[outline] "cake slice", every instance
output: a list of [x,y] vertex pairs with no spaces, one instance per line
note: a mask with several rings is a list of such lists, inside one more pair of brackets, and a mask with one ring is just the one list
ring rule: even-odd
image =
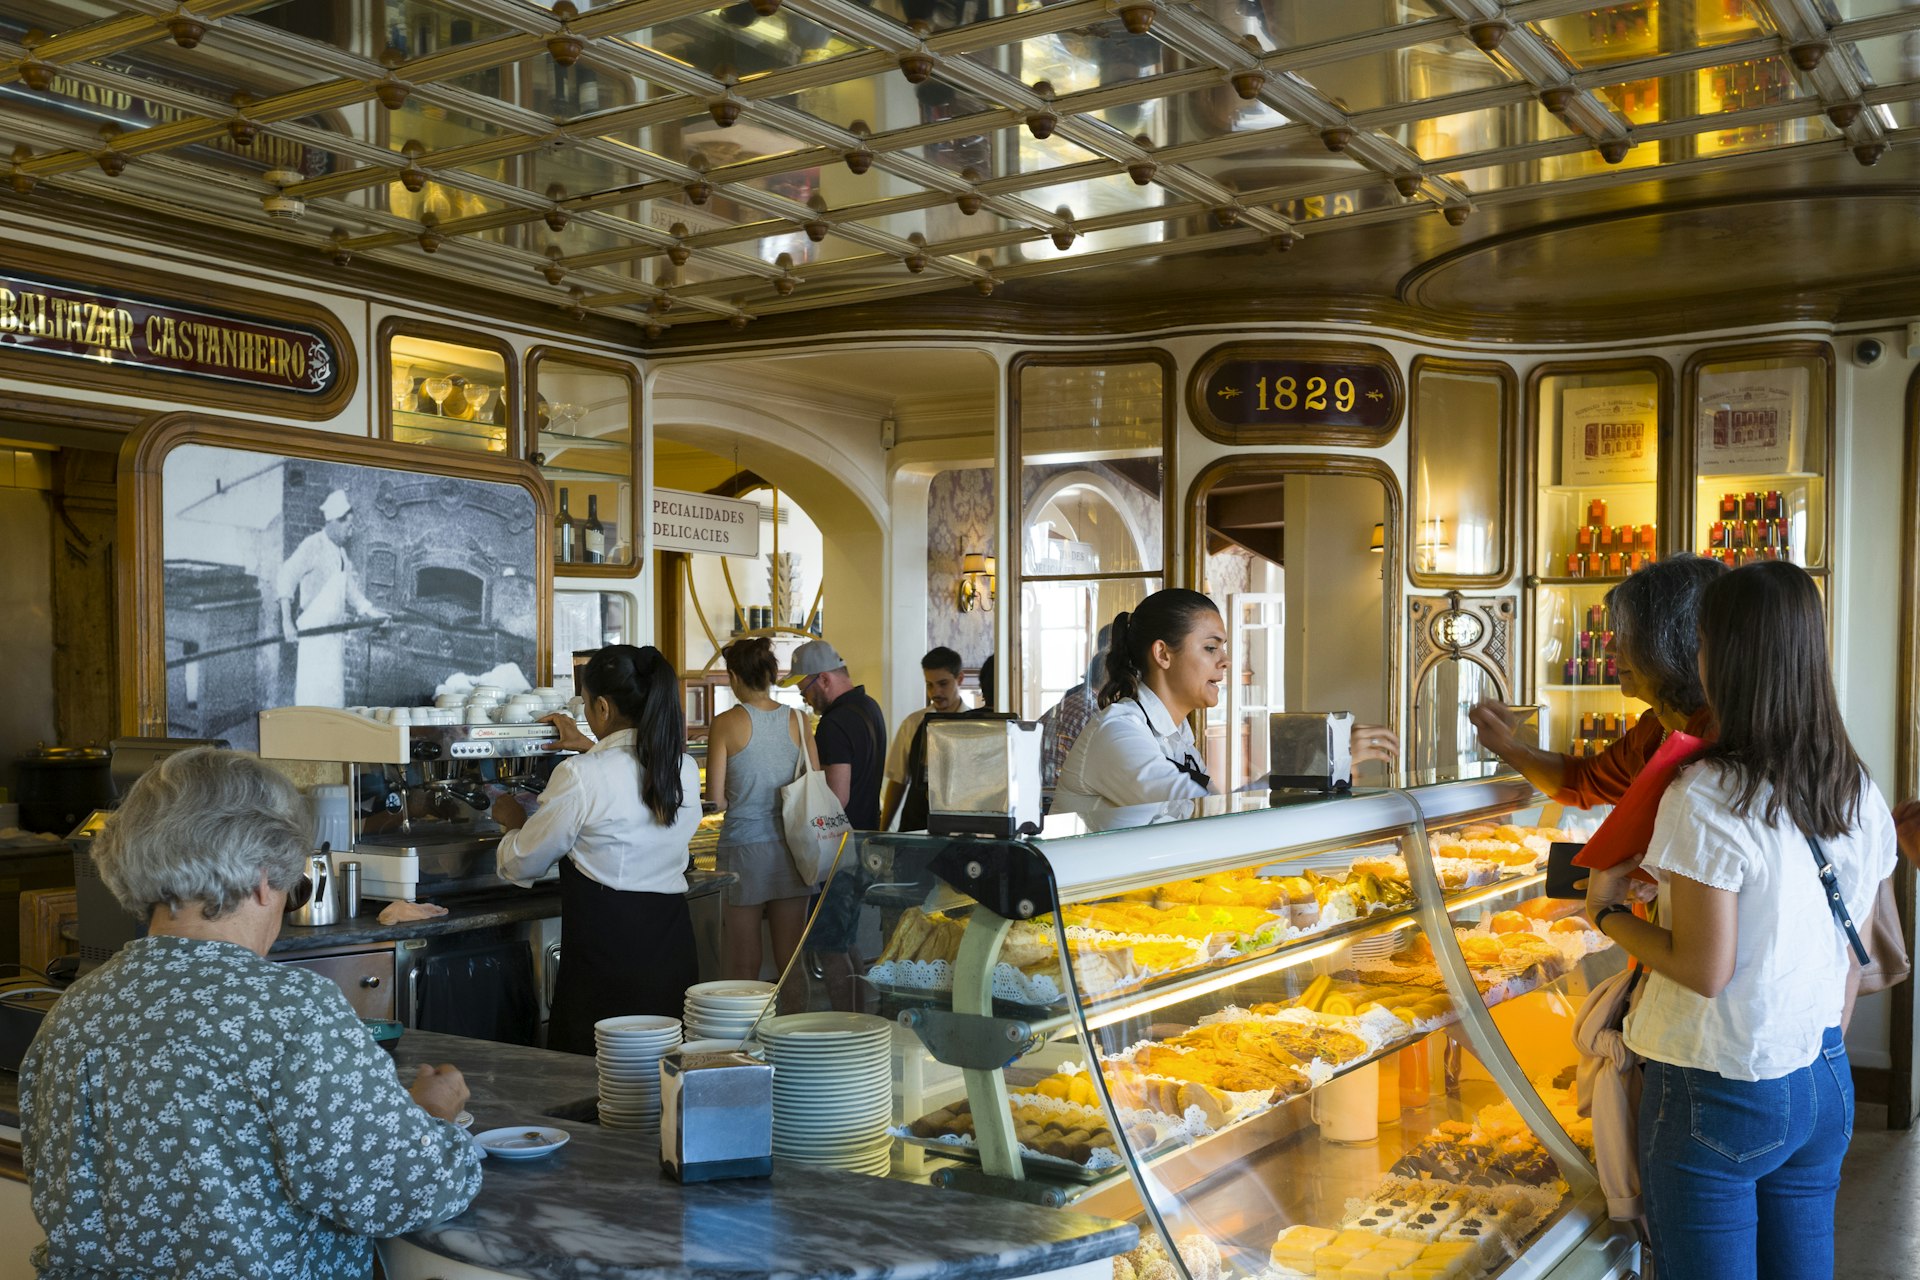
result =
[[1385,1239],[1369,1231],[1356,1229],[1344,1229],[1335,1238],[1315,1252],[1314,1257],[1316,1280],[1344,1280],[1345,1270],[1351,1263],[1369,1253]]
[[1316,1274],[1315,1252],[1333,1242],[1338,1234],[1336,1230],[1306,1225],[1294,1225],[1280,1232],[1269,1255],[1272,1273],[1287,1280],[1311,1278]]

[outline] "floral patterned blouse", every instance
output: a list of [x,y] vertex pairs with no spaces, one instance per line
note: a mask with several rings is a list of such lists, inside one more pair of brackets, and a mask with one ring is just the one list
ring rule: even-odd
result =
[[31,1258],[43,1280],[95,1280],[105,1276],[361,1278],[372,1274],[373,1238],[402,1234],[464,1211],[480,1187],[479,1152],[460,1129],[417,1106],[336,986],[305,969],[268,961],[240,945],[160,936],[137,939],[58,1000],[21,1066],[20,1089],[24,1159],[35,1214],[48,1237]]

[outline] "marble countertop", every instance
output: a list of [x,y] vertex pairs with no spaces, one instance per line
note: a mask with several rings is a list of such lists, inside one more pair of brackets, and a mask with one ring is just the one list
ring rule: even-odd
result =
[[597,1079],[592,1058],[410,1031],[398,1046],[403,1078],[420,1062],[451,1062],[463,1070],[473,1094],[474,1131],[526,1122],[559,1127],[572,1135],[569,1144],[549,1159],[522,1163],[488,1161],[481,1192],[463,1215],[405,1238],[429,1253],[528,1280],[748,1280],[812,1280],[998,1280],[1041,1273],[1114,1256],[1137,1244],[1136,1227],[1080,1214],[847,1172],[777,1163],[772,1177],[681,1186],[661,1173],[657,1142],[550,1114],[594,1097]]
[[[359,917],[325,926],[284,925],[271,950],[272,954],[375,944],[453,934],[559,916],[560,896],[557,884],[543,883],[526,890],[507,888],[482,900],[454,903],[446,916],[392,925],[379,924],[375,904],[367,904]],[[732,874],[696,870],[688,873],[690,898],[720,890],[738,879]]]

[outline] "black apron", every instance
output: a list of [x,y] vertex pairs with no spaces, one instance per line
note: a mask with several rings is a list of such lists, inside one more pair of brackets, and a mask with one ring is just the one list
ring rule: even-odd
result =
[[584,875],[568,856],[560,861],[562,952],[549,1019],[548,1049],[590,1055],[595,1052],[594,1023],[602,1019],[638,1013],[681,1018],[686,989],[698,981],[698,965],[690,911],[684,895],[615,890]]

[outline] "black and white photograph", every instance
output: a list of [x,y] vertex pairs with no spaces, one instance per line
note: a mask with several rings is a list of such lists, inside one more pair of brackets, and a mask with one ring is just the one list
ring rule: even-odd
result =
[[286,705],[343,706],[422,705],[442,691],[481,682],[524,690],[537,677],[539,516],[533,495],[518,485],[202,445],[183,445],[166,456],[163,471],[163,584],[168,734],[228,740],[237,749],[257,746],[257,712]]

